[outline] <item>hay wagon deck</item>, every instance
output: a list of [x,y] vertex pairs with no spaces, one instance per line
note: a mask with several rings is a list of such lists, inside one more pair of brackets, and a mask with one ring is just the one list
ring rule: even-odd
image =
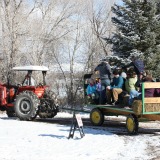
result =
[[156,88],[160,88],[160,82],[144,82],[146,83],[142,83],[142,100],[135,100],[133,103],[133,107],[131,108],[124,108],[124,106],[119,105],[115,106],[111,105],[103,105],[87,104],[87,108],[88,108],[91,110],[90,115],[90,120],[93,125],[99,126],[103,124],[104,120],[104,116],[120,116],[118,115],[126,116],[126,127],[129,134],[137,134],[138,132],[139,123],[142,119],[144,120],[145,119],[154,121],[156,120],[160,121],[160,97],[145,97],[145,89],[153,88],[158,89]]

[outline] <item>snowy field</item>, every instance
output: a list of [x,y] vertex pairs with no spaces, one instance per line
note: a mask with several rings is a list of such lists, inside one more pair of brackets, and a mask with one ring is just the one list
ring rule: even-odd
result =
[[[81,139],[78,131],[76,131],[73,139],[68,139],[70,127],[69,125],[62,125],[53,123],[46,123],[30,121],[20,121],[13,118],[9,118],[4,114],[0,114],[0,124],[1,128],[0,135],[0,160],[149,160],[151,159],[156,160],[160,159],[160,122],[150,123],[141,123],[142,127],[150,127],[157,128],[158,132],[155,134],[140,134],[136,136],[121,135],[117,135],[113,133],[108,130],[90,128],[84,126],[85,137]],[[71,115],[64,113],[59,113],[57,117],[71,117]]]

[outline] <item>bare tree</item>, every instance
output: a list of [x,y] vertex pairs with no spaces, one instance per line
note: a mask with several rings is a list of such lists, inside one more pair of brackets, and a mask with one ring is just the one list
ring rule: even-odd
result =
[[[93,72],[95,66],[100,58],[109,54],[109,49],[100,37],[110,34],[111,30],[110,23],[110,7],[114,1],[96,0],[46,0],[32,0],[32,4],[25,0],[1,0],[0,3],[1,35],[2,42],[1,40],[0,46],[3,54],[3,67],[0,68],[3,72],[3,75],[9,75],[11,72],[11,68],[16,65],[24,65],[28,64],[39,65],[48,65],[52,71],[49,74],[50,84],[57,89],[62,85],[67,96],[67,102],[73,105],[77,94],[77,84],[82,82],[84,73]],[[68,69],[64,68],[65,64],[70,67]],[[82,68],[77,71],[78,65]]]
[[63,0],[59,1],[57,0],[53,1],[51,0],[47,2],[43,0],[39,0],[37,3],[36,11],[35,15],[30,16],[31,19],[30,23],[30,33],[28,36],[29,46],[28,44],[27,51],[31,57],[30,60],[31,64],[43,65],[49,47],[53,44],[59,42],[63,37],[69,33],[72,29],[71,29],[67,27],[68,19],[72,16],[74,7],[73,4],[69,3],[70,1]]
[[1,31],[1,49],[3,56],[4,61],[3,61],[1,69],[2,71],[3,77],[9,77],[11,82],[15,81],[14,80],[13,76],[13,72],[11,72],[12,67],[16,65],[18,63],[21,56],[21,51],[23,51],[23,42],[22,40],[26,33],[26,29],[23,27],[26,27],[22,24],[27,20],[25,18],[26,16],[24,12],[23,13],[23,8],[25,8],[25,4],[23,0],[12,0],[14,1],[7,0],[3,0],[1,1],[0,2],[0,7]]
[[[79,6],[74,6],[78,9],[74,12],[74,17],[73,19],[69,19],[68,24],[68,25],[72,26],[72,32],[70,32],[66,35],[64,36],[62,41],[59,41],[59,45],[58,46],[57,42],[50,47],[49,48],[53,50],[47,53],[50,53],[50,57],[53,57],[58,67],[57,67],[62,76],[61,77],[65,86],[68,104],[69,104],[73,105],[75,100],[76,100],[77,90],[78,87],[76,86],[77,82],[76,80],[78,77],[78,83],[82,83],[84,73],[91,72],[93,72],[95,65],[96,65],[95,60],[99,59],[101,58],[97,56],[103,56],[106,54],[108,47],[107,49],[105,45],[102,41],[101,36],[106,35],[108,31],[111,32],[108,29],[109,24],[105,21],[108,21],[110,13],[111,6],[104,10],[107,11],[103,16],[104,13],[102,13],[102,7],[101,9],[97,11],[98,7],[96,10],[93,10],[93,5],[93,1],[87,1],[87,3],[83,1],[80,2],[82,3],[77,5]],[[77,70],[74,69],[76,63],[80,63],[83,64],[83,67],[79,73],[82,74],[77,76]],[[66,63],[71,67],[67,70],[62,65]],[[78,10],[82,7],[83,5],[83,10]],[[92,15],[91,13],[88,17],[89,11],[91,11]],[[99,24],[100,21],[103,24]],[[98,14],[97,18],[96,14]],[[90,4],[91,6],[87,5]],[[76,15],[78,14],[79,16]],[[96,18],[96,23],[95,21]]]
[[[93,52],[93,56],[92,58],[97,60],[105,56],[110,54],[110,47],[103,41],[103,37],[104,37],[110,34],[115,29],[112,27],[111,20],[111,16],[112,12],[111,11],[111,6],[117,1],[115,0],[111,1],[107,1],[103,0],[97,1],[89,0],[88,2],[88,6],[87,15],[89,18],[89,24],[90,32],[91,36],[86,37],[88,44],[88,46],[89,52]],[[93,68],[93,63],[98,63],[94,61],[90,61],[91,65],[90,63],[91,71]]]

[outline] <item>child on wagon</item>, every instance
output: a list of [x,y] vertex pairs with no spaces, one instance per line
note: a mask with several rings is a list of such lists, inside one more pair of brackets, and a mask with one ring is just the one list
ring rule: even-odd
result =
[[98,103],[98,99],[99,97],[96,89],[97,87],[95,82],[94,79],[90,78],[92,79],[89,79],[89,85],[87,87],[87,98],[89,99],[90,103]]
[[99,96],[99,104],[105,104],[106,102],[106,92],[105,87],[106,86],[102,85],[100,77],[99,79],[97,79],[96,89]]

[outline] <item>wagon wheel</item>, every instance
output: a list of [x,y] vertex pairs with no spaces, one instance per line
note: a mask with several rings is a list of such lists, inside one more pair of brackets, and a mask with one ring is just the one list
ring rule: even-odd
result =
[[101,126],[104,122],[104,115],[100,109],[96,108],[95,108],[91,111],[90,116],[90,120],[93,125],[97,126]]
[[129,134],[137,134],[138,132],[138,125],[139,127],[138,118],[133,114],[131,114],[127,116],[126,123],[126,127]]

